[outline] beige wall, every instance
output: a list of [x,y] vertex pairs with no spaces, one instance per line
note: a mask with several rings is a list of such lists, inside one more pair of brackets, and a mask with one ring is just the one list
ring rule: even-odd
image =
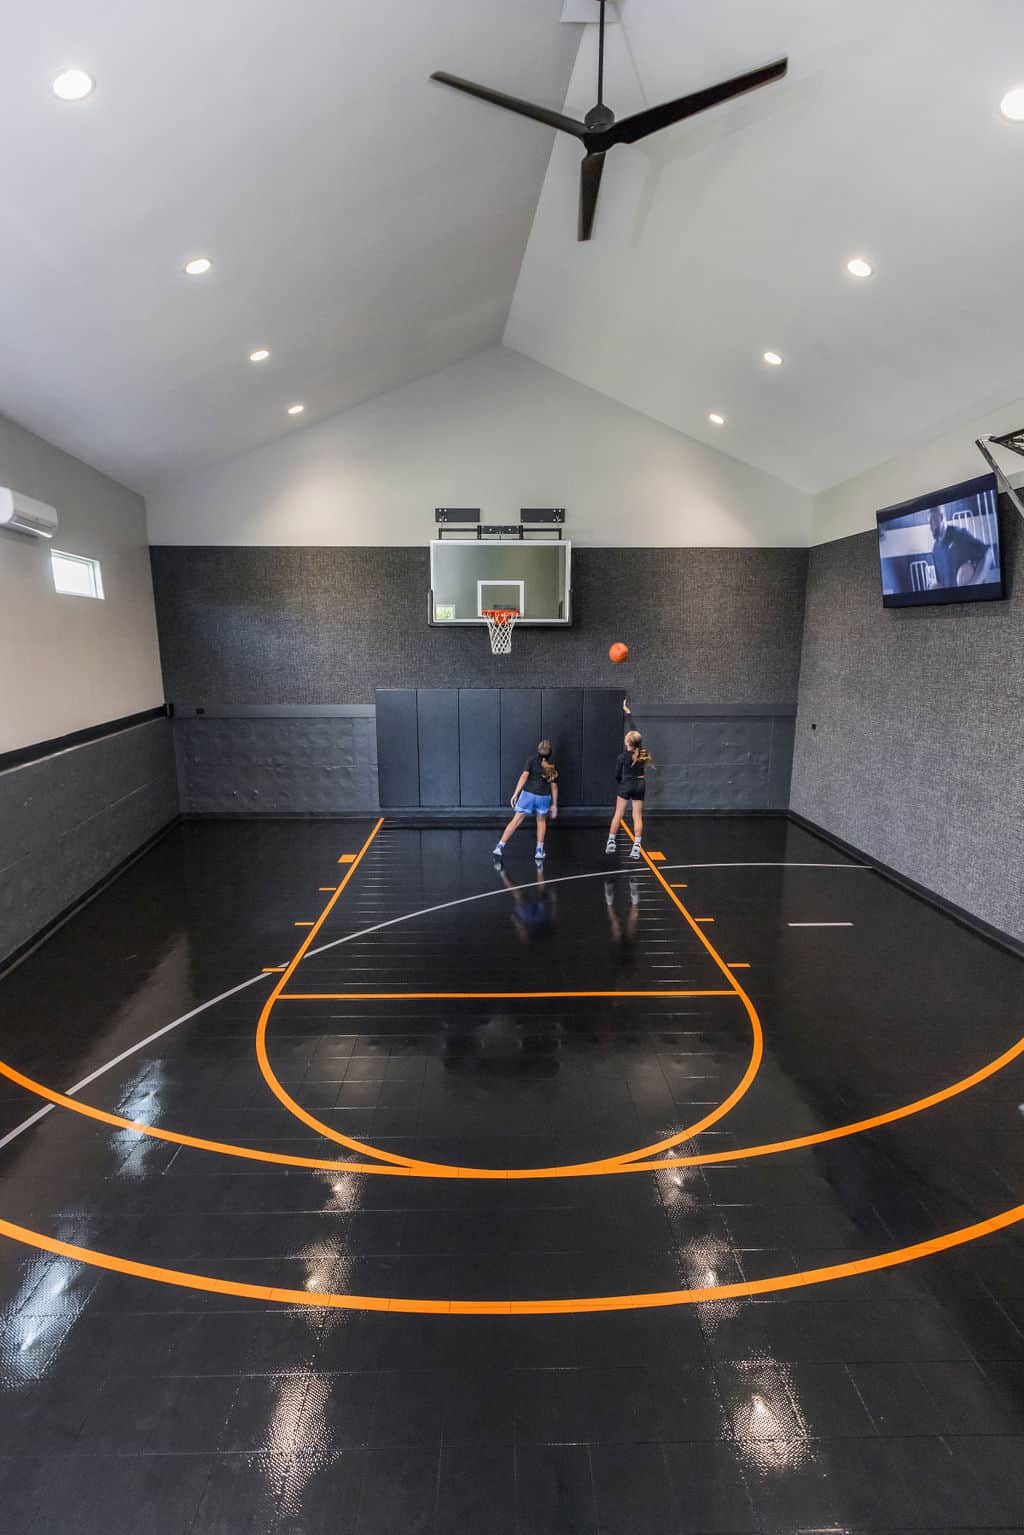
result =
[[9,751],[157,706],[163,701],[143,498],[0,416],[0,483],[56,507],[61,525],[54,543],[61,550],[100,559],[106,597],[101,601],[57,595],[52,587],[48,541],[0,530],[0,752]]

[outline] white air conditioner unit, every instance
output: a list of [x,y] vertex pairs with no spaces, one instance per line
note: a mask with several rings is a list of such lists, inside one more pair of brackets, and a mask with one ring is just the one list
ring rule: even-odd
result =
[[56,510],[51,506],[7,488],[0,487],[0,528],[51,539],[58,529],[58,518]]

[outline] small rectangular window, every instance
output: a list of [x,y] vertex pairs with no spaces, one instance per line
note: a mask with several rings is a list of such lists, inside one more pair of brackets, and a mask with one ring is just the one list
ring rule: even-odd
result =
[[51,561],[55,591],[60,594],[103,599],[104,595],[100,562],[90,558],[51,550]]

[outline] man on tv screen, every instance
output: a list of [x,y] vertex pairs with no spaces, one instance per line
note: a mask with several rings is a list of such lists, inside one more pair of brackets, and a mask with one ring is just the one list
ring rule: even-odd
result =
[[936,506],[929,511],[929,523],[934,542],[932,554],[937,585],[941,587],[973,585],[986,579],[989,566],[990,548],[966,529],[946,522],[944,506]]

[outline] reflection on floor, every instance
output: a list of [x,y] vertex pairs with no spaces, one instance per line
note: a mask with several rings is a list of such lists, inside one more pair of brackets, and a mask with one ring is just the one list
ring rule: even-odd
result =
[[[744,1535],[751,1531],[1008,1528],[1024,1526],[1024,1224],[871,1272],[866,1263],[1013,1210],[1024,1182],[1024,1068],[1016,1055],[971,1086],[904,1118],[890,1112],[941,1092],[1006,1054],[1022,1035],[1022,964],[780,819],[660,819],[648,833],[657,864],[605,856],[602,832],[553,827],[546,870],[536,873],[528,835],[492,870],[493,832],[298,822],[183,825],[0,985],[4,1061],[23,1076],[83,1103],[181,1137],[168,1141],[58,1105],[25,1129],[47,1100],[0,1076],[0,1218],[27,1236],[0,1240],[0,1526],[4,1535],[231,1534]],[[848,1276],[785,1290],[784,1276],[847,1265]],[[826,1132],[878,1116],[886,1122],[833,1139]],[[255,1052],[260,1012],[267,1014],[265,1072]]]

